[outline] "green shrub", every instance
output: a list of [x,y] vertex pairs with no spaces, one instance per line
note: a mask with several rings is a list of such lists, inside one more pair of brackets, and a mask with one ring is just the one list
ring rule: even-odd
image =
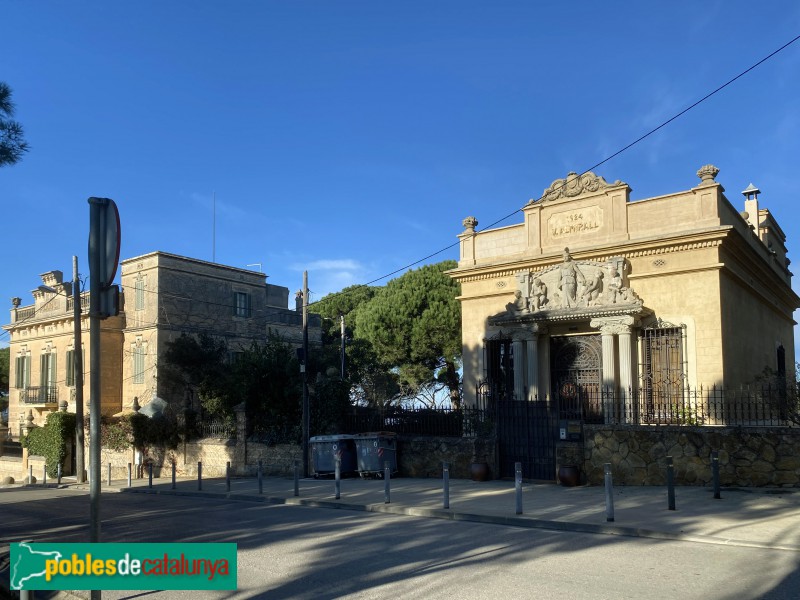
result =
[[29,435],[22,439],[23,446],[28,448],[30,454],[44,456],[48,475],[55,478],[57,474],[58,465],[62,464],[67,454],[67,441],[74,439],[75,423],[75,414],[60,412],[50,413],[47,417],[45,427],[31,429]]

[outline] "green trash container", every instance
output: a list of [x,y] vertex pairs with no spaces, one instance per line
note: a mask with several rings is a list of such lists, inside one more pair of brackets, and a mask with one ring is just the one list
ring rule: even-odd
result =
[[335,472],[337,454],[341,457],[340,472],[342,477],[355,474],[357,470],[355,442],[352,435],[323,435],[310,438],[313,468],[315,478],[322,476],[333,476]]
[[385,463],[389,462],[390,473],[395,475],[398,471],[397,464],[397,443],[396,434],[392,432],[373,432],[354,435],[357,457],[358,474],[363,478],[370,477],[383,478]]

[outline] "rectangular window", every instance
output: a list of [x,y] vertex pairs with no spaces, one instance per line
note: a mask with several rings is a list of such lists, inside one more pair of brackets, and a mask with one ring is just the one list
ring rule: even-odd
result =
[[135,310],[138,311],[144,310],[145,306],[145,289],[144,285],[145,283],[144,279],[137,279],[135,282]]
[[[66,355],[66,386],[76,386],[76,363],[75,359],[76,357],[74,349],[68,349]],[[85,373],[85,365],[84,354],[82,350],[81,358],[82,373]]]
[[234,292],[234,316],[241,317],[251,317],[251,310],[250,295],[243,292]]
[[30,386],[30,355],[20,355],[16,357],[15,374],[15,387],[18,389],[23,389]]
[[75,375],[74,350],[67,350],[66,357],[66,386],[75,386]]
[[145,357],[145,348],[140,345],[133,348],[133,384],[140,384],[144,383]]
[[44,402],[48,403],[57,401],[56,374],[56,352],[50,352],[41,355],[40,370],[40,381],[39,396],[40,402]]
[[642,392],[643,408],[647,419],[653,421],[672,421],[685,411],[684,396],[685,379],[683,349],[683,329],[679,327],[661,327],[642,330],[643,365]]

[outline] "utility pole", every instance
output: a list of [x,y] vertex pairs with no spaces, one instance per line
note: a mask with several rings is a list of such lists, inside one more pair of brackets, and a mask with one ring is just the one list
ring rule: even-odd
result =
[[76,483],[85,483],[84,432],[84,376],[82,347],[81,298],[80,283],[78,271],[78,257],[73,255],[73,300],[74,342],[73,363],[76,393],[75,398],[75,408],[76,412],[75,429],[76,446],[75,450],[76,466]]
[[302,367],[303,383],[302,410],[302,417],[303,421],[302,428],[302,445],[304,477],[309,477],[309,462],[308,458],[309,450],[310,420],[310,412],[308,390],[308,375],[307,371],[308,359],[308,272],[304,271],[303,277],[302,308],[303,350],[303,363]]

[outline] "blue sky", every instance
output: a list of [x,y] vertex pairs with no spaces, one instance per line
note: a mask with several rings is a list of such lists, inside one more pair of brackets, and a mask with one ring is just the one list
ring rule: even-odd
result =
[[[60,268],[69,280],[74,253],[87,273],[88,196],[113,197],[121,210],[123,259],[158,250],[239,266],[260,263],[270,282],[299,290],[306,269],[313,300],[352,284],[369,282],[453,244],[468,214],[487,226],[538,197],[553,180],[593,166],[800,34],[800,6],[796,1],[644,2],[311,1],[27,2],[1,0],[0,80],[9,83],[31,150],[18,165],[0,169],[4,254],[0,298],[20,296],[27,305],[42,272]],[[700,165],[715,163],[729,199],[743,209],[741,191],[752,181],[786,233],[791,259],[798,259],[797,178],[800,154],[800,41],[643,142],[595,170],[607,179],[627,181],[636,199],[692,188]],[[425,262],[457,257],[454,246]],[[216,245],[212,241],[216,197]],[[502,224],[520,222],[519,213]]]

